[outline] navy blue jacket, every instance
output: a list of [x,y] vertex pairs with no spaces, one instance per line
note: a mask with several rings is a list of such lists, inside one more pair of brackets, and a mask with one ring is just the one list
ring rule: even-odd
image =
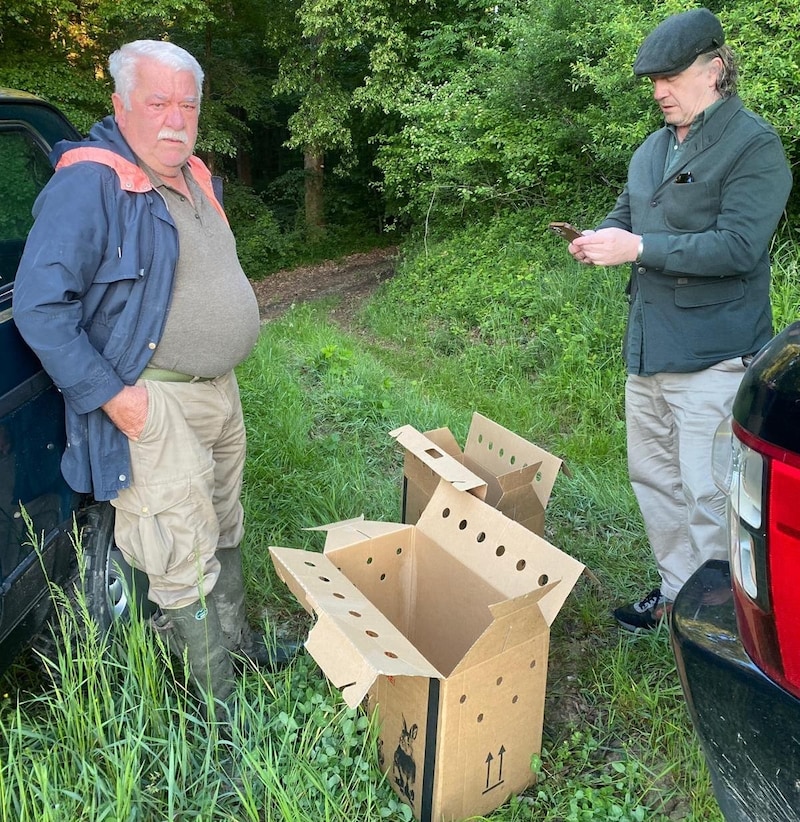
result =
[[[134,384],[150,359],[161,336],[169,306],[179,251],[177,230],[164,201],[141,167],[110,116],[93,127],[87,140],[77,143],[65,141],[56,145],[51,158],[57,170],[34,204],[35,224],[30,232],[15,282],[13,304],[14,319],[19,330],[65,398],[67,445],[61,469],[69,485],[78,492],[90,492],[99,500],[111,499],[130,484],[130,457],[127,437],[118,430],[100,407],[127,386]],[[222,211],[212,191],[210,172],[196,157],[188,161],[197,183]]]

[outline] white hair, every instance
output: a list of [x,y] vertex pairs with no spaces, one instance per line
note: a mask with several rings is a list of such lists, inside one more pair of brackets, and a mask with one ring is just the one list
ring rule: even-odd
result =
[[131,94],[136,84],[136,72],[139,59],[149,58],[176,71],[189,71],[193,74],[197,90],[197,102],[201,99],[204,74],[197,60],[186,50],[170,42],[150,40],[137,40],[125,44],[109,56],[109,69],[115,84],[115,91],[120,97],[126,109],[130,109]]

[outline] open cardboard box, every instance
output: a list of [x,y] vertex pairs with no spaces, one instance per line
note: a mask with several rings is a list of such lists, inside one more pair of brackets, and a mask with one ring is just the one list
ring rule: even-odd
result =
[[567,471],[561,460],[484,416],[474,412],[463,453],[453,434],[446,427],[421,433],[408,424],[389,433],[405,449],[402,517],[404,523],[416,523],[441,479],[445,479],[459,489],[468,491],[541,536],[544,532],[545,511],[559,470]]
[[352,708],[364,701],[369,712],[379,712],[379,763],[395,790],[421,822],[458,820],[489,812],[532,783],[531,757],[540,751],[547,672],[550,627],[582,571],[583,565],[477,498],[441,480],[416,525],[351,520],[321,527],[327,534],[323,553],[271,546],[270,550],[276,571],[307,611],[316,617],[305,647]]

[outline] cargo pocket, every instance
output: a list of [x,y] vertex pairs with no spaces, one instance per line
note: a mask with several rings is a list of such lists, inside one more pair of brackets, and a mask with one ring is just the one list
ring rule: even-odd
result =
[[176,556],[176,546],[180,554],[181,537],[186,528],[187,506],[190,502],[192,483],[188,480],[178,484],[130,487],[121,491],[119,496],[111,502],[117,512],[115,530],[115,540],[125,555],[130,554],[134,565],[149,575],[165,576],[169,568],[181,560],[182,556]]

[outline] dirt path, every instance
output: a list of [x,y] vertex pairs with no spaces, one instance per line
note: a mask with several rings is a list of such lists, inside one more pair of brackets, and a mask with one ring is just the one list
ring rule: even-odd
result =
[[343,325],[347,325],[357,311],[362,301],[374,292],[377,287],[394,274],[397,255],[397,247],[388,247],[351,255],[339,261],[328,261],[318,265],[279,271],[260,281],[252,283],[258,302],[262,321],[268,321],[281,315],[294,304],[317,300],[329,297],[340,298],[331,312],[331,317]]

